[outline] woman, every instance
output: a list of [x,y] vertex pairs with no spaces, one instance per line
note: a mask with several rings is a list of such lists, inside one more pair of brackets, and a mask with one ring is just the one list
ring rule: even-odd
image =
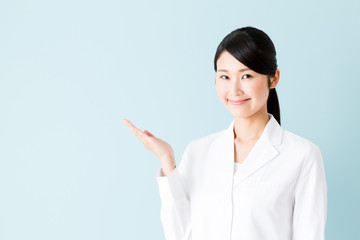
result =
[[323,240],[324,236],[327,208],[327,188],[323,161],[319,147],[310,141],[280,127],[280,113],[277,95],[275,88],[279,81],[280,72],[277,66],[275,47],[266,33],[253,27],[243,27],[233,31],[224,38],[217,48],[214,61],[216,76],[216,89],[221,101],[234,117],[229,127],[224,130],[190,142],[184,152],[180,164],[176,167],[172,148],[169,144],[147,131],[142,132],[127,120],[123,120],[146,147],[160,159],[161,167],[157,174],[161,201],[161,219],[165,235],[167,240],[268,240]]

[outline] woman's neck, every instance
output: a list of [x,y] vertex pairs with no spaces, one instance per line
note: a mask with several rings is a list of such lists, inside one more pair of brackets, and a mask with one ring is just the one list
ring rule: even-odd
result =
[[265,127],[270,119],[270,118],[267,112],[260,112],[259,110],[259,112],[249,117],[245,118],[240,117],[238,118],[234,118],[234,128],[233,128],[235,139],[238,141],[248,141],[255,140],[261,137],[262,134]]

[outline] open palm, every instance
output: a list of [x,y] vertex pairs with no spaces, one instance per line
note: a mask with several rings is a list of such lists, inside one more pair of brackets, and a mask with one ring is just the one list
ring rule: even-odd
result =
[[123,122],[129,127],[142,143],[145,148],[146,148],[156,155],[160,160],[162,165],[163,171],[165,173],[169,172],[175,167],[174,152],[172,148],[168,143],[161,139],[156,137],[150,132],[147,130],[142,131],[133,125],[129,120],[123,118]]

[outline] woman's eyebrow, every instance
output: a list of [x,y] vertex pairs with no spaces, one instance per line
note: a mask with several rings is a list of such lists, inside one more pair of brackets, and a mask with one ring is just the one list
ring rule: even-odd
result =
[[[242,72],[248,70],[252,70],[248,68],[244,68],[242,69],[241,69],[237,72]],[[224,72],[228,72],[228,70],[224,69],[219,69],[218,72],[222,72],[220,71]]]

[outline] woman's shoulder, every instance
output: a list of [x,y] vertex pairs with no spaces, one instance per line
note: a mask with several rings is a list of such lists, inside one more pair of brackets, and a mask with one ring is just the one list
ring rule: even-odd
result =
[[301,149],[307,152],[313,150],[311,149],[315,148],[319,149],[319,146],[315,143],[309,139],[308,139],[303,136],[293,132],[286,129],[283,129],[283,138],[282,142],[284,146],[286,146],[294,148],[301,150]]

